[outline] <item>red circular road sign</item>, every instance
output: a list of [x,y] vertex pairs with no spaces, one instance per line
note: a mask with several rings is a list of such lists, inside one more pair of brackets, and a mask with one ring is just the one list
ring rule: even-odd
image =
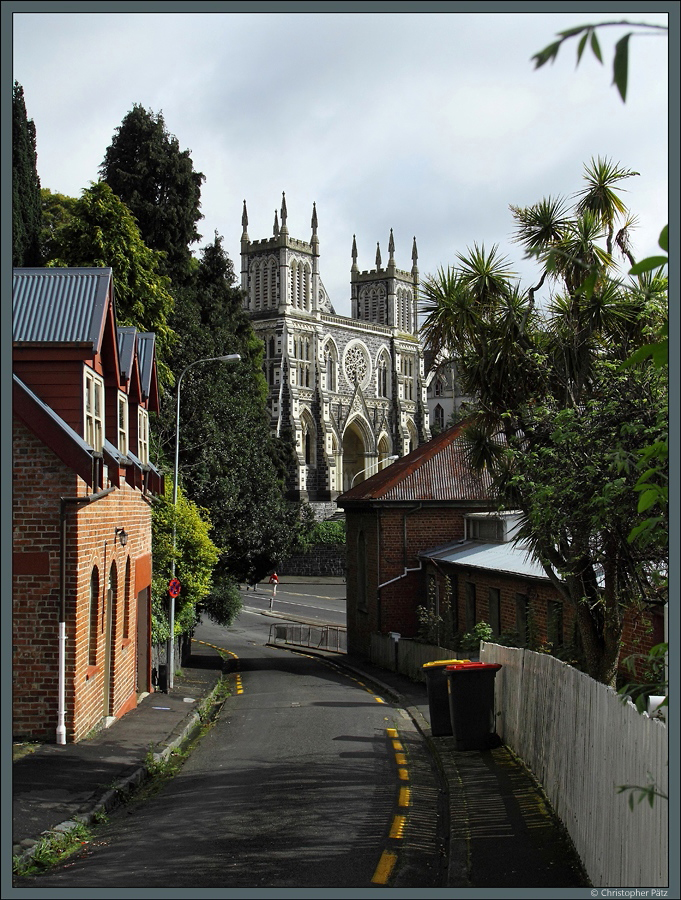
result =
[[171,597],[177,597],[180,593],[181,589],[181,585],[177,577],[170,580],[168,587],[168,592]]

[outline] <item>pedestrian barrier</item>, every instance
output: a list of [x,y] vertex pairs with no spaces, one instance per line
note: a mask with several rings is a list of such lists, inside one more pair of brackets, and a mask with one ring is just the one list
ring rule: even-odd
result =
[[347,652],[347,631],[344,626],[299,624],[295,623],[286,623],[270,625],[269,643],[274,644],[280,643],[339,652]]

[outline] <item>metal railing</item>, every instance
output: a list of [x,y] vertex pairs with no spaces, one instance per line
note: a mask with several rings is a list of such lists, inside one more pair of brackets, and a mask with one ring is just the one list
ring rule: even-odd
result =
[[281,643],[337,652],[347,652],[347,631],[344,626],[300,624],[294,623],[284,623],[270,625],[269,644]]

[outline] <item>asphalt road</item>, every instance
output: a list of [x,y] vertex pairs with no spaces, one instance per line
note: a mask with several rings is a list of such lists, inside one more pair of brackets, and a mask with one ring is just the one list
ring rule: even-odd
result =
[[242,598],[246,607],[255,610],[272,610],[282,616],[289,616],[295,619],[302,619],[314,623],[341,625],[346,625],[346,585],[333,583],[329,584],[315,584],[307,582],[278,584],[276,597],[272,600],[272,589],[263,585],[254,590],[242,590]]
[[[201,739],[177,776],[156,795],[119,810],[80,854],[44,876],[25,880],[26,886],[78,889],[99,887],[228,888],[370,888],[390,884],[427,888],[440,886],[436,841],[430,831],[434,818],[435,777],[425,759],[423,746],[407,716],[379,694],[324,660],[265,644],[271,618],[245,611],[230,629],[203,623],[194,637],[229,651],[234,661],[233,690],[213,728]],[[411,845],[404,834],[407,813],[415,804],[425,825],[411,833]],[[415,838],[425,846],[410,854]]]

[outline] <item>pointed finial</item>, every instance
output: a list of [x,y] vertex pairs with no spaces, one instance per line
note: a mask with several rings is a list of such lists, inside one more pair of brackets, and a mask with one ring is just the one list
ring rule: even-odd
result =
[[287,210],[285,196],[285,192],[282,192],[282,196],[281,219],[281,223],[282,229],[286,227],[287,214]]
[[413,239],[412,260],[415,266],[415,264],[416,264],[418,257],[416,241],[415,235]]
[[353,261],[356,262],[358,254],[357,249],[356,241],[356,237],[353,233],[353,240],[352,249],[351,253]]
[[317,232],[318,224],[316,208],[316,204],[317,203],[313,202],[313,209],[312,213],[311,226],[313,234],[314,236]]
[[275,209],[274,213],[274,217],[273,234],[276,238],[279,234],[279,227],[277,210]]
[[381,268],[382,261],[381,263],[380,243],[378,242],[377,242],[376,261],[377,270]]
[[242,222],[242,226],[245,231],[248,225],[248,216],[247,211],[246,200],[244,199],[243,203]]
[[395,249],[393,233],[393,229],[391,227],[390,231],[390,235],[388,248],[389,250],[390,260],[394,262],[394,255]]

